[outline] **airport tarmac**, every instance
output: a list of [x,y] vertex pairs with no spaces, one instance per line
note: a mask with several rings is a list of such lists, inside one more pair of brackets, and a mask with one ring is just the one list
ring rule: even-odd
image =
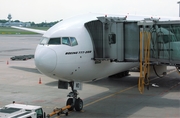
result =
[[[138,72],[130,72],[130,76],[122,78],[106,78],[92,82],[84,83],[83,86],[83,90],[79,91],[80,95],[84,102],[84,107],[83,111],[79,112],[70,112],[68,117],[63,115],[60,117],[80,118],[78,117],[87,118],[180,118],[180,74],[177,73],[174,67],[168,67],[168,73],[165,77],[161,78],[155,77],[151,77],[151,84],[155,83],[160,87],[152,87],[151,85],[149,90],[145,89],[144,93],[140,94],[137,87],[137,83],[139,74]],[[60,108],[66,105],[67,95],[70,91],[70,87],[68,90],[57,89],[57,81],[39,73],[34,64],[34,60],[32,59],[24,61],[11,61],[9,57],[23,55],[34,54],[36,46],[39,42],[41,35],[0,35],[0,107],[12,103],[12,101],[16,101],[16,103],[21,103],[26,104],[37,105],[42,106],[44,110],[47,114],[51,112],[56,107]],[[38,82],[41,78],[41,84]]]

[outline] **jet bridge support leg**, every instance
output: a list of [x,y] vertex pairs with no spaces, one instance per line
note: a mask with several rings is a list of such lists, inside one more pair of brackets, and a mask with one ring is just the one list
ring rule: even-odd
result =
[[149,79],[150,65],[149,60],[150,62],[150,37],[151,39],[150,33],[146,31],[142,31],[141,33],[140,31],[140,76],[138,82],[138,88],[141,94],[144,92],[144,87],[146,84],[149,88]]

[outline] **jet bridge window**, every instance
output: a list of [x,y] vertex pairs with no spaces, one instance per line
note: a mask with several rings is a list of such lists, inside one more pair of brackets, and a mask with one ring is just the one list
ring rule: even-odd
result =
[[60,45],[61,43],[61,39],[59,38],[50,38],[49,42],[47,43],[50,45]]

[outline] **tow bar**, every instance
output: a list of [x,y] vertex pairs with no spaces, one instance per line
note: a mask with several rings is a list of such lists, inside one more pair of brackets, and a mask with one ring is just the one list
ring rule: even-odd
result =
[[72,108],[71,107],[71,105],[67,105],[67,106],[60,108],[55,108],[52,113],[48,114],[47,117],[48,118],[49,118],[57,114],[57,116],[60,116],[60,114],[66,114],[64,115],[68,116],[68,109]]

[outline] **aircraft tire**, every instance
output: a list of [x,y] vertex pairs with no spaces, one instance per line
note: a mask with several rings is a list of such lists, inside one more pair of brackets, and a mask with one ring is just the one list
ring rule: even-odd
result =
[[77,111],[81,111],[83,108],[83,103],[82,99],[78,98],[77,100],[76,98],[75,105],[75,110]]
[[70,111],[73,111],[74,107],[72,106],[73,102],[73,98],[68,98],[67,103],[66,101],[66,105],[71,105],[71,108],[67,109]]

